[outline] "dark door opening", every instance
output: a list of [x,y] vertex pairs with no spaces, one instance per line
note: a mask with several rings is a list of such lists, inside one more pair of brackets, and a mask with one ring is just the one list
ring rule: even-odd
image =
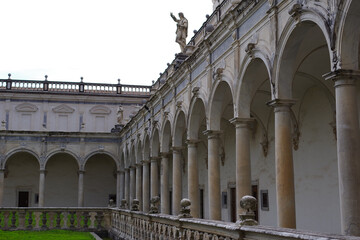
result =
[[29,192],[27,191],[19,191],[18,194],[18,207],[29,207]]
[[256,185],[252,185],[252,196],[256,198],[258,203],[255,212],[254,210],[255,214],[255,220],[258,221],[259,221],[258,216],[258,207],[259,203],[258,192],[258,186]]
[[230,188],[230,206],[231,222],[236,222],[237,218],[236,209],[236,188],[234,187],[232,188]]
[[203,220],[204,216],[204,190],[202,189],[200,189],[200,218],[202,218]]

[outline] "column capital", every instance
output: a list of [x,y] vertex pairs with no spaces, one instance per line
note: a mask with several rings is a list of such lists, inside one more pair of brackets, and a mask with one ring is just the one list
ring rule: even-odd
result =
[[39,170],[40,174],[46,174],[47,172],[47,170],[45,169],[41,169]]
[[142,167],[142,164],[141,163],[137,163],[136,162],[135,167],[138,168]]
[[160,152],[161,159],[162,158],[166,158],[170,157],[171,153],[172,152]]
[[173,146],[171,149],[173,153],[181,153],[182,150],[186,148],[183,146]]
[[233,118],[229,120],[230,123],[234,125],[235,125],[236,128],[250,128],[252,123],[256,122],[254,118],[241,118],[235,117],[237,118]]
[[85,170],[78,170],[78,174],[84,174],[85,172]]
[[208,136],[208,139],[219,138],[219,137],[223,132],[224,131],[216,130],[207,130],[203,131],[204,136],[205,135]]
[[150,157],[150,162],[156,162],[162,159],[160,158],[162,157]]
[[125,173],[126,172],[129,172],[130,170],[130,168],[124,168]]
[[275,110],[275,112],[279,112],[290,111],[291,106],[295,104],[296,102],[296,100],[290,99],[275,99],[268,102],[267,101],[267,105],[273,107]]
[[360,80],[360,71],[356,70],[352,70],[341,69],[334,71],[325,74],[322,76],[326,79],[324,80],[330,80],[334,81],[336,87],[344,85],[354,85],[356,80]]
[[122,170],[117,170],[116,173],[118,174],[122,174],[126,171]]
[[140,162],[144,165],[150,163],[150,160],[143,160]]
[[201,141],[198,139],[188,139],[185,141],[188,147],[196,147],[196,145]]

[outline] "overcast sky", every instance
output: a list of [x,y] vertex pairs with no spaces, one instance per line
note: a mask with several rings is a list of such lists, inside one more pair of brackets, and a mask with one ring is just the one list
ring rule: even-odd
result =
[[49,75],[48,80],[59,81],[73,81],[78,82],[83,75],[85,82],[117,83],[119,77],[123,84],[141,84],[150,85],[152,80],[156,80],[165,69],[168,63],[174,59],[174,54],[180,52],[179,46],[175,41],[176,23],[170,18],[170,12],[177,16],[178,12],[183,12],[189,23],[188,42],[193,35],[193,30],[201,27],[206,15],[212,13],[212,0],[206,0],[82,0],[0,0],[0,7],[1,11],[0,18],[1,33],[0,42],[0,78],[7,78],[7,73],[12,73],[12,79],[26,79],[43,80],[45,74]]

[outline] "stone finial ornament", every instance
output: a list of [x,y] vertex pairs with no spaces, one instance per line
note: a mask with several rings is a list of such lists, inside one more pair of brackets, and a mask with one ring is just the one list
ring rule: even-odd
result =
[[150,204],[151,202],[150,212],[148,213],[152,214],[156,214],[159,213],[158,207],[160,202],[160,197],[158,196],[154,196],[156,197],[151,198]]
[[140,203],[141,202],[137,199],[134,199],[132,202],[131,210],[134,211],[140,211],[139,207]]
[[254,197],[247,195],[245,196],[243,196],[240,201],[240,207],[246,211],[246,212],[243,213],[239,215],[239,220],[236,222],[242,226],[246,225],[247,226],[251,226],[258,225],[258,223],[255,219],[255,215],[254,211],[256,210],[257,204],[257,199]]
[[188,199],[184,198],[185,199],[182,199],[180,203],[181,207],[180,213],[179,216],[181,218],[192,218],[191,213],[190,207],[191,203],[192,202]]
[[127,200],[126,199],[122,199],[120,204],[120,208],[122,209],[126,209],[127,207]]

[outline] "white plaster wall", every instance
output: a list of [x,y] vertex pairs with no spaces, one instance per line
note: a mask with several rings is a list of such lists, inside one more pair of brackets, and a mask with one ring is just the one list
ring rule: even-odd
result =
[[78,203],[77,201],[78,197],[78,166],[74,158],[67,154],[57,154],[50,158],[46,165],[46,169],[47,171],[45,181],[45,201],[44,206],[49,207],[76,207]]
[[7,162],[6,167],[8,171],[7,177],[4,180],[4,188],[3,203],[3,207],[17,207],[17,203],[18,199],[17,192],[18,190],[23,191],[29,191],[30,196],[29,207],[36,207],[35,200],[35,194],[38,193],[39,181],[39,165],[37,159],[31,155],[27,153],[17,153],[10,158]]
[[312,88],[307,93],[304,98],[300,112],[300,138],[299,149],[294,152],[295,190],[296,200],[297,229],[309,230],[332,233],[340,233],[340,209],[337,164],[337,156],[335,135],[330,124],[333,120],[333,114],[328,100],[324,93],[318,88]]
[[97,154],[89,159],[85,166],[84,183],[84,207],[104,207],[108,206],[109,202],[109,194],[116,194],[116,167],[115,162],[111,158],[106,155],[102,154]]

